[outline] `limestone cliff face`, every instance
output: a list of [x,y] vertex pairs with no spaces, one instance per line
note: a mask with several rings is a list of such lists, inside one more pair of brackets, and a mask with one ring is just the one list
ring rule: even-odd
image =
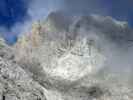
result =
[[[33,74],[32,78],[40,84],[46,89],[48,90],[48,100],[82,100],[80,99],[89,100],[94,100],[92,99],[101,100],[120,100],[124,99],[127,100],[131,100],[132,94],[130,88],[128,91],[128,95],[122,95],[125,91],[122,87],[128,89],[128,84],[127,86],[124,77],[123,79],[124,81],[119,80],[119,76],[114,77],[115,73],[112,75],[109,70],[109,65],[113,53],[113,56],[116,54],[114,52],[118,50],[124,52],[125,48],[128,48],[132,40],[133,36],[133,32],[128,26],[125,22],[120,22],[108,17],[99,16],[95,15],[75,17],[71,18],[71,23],[69,23],[70,19],[66,21],[65,17],[59,13],[51,13],[45,21],[39,21],[33,24],[33,26],[30,32],[20,37],[18,41],[14,47],[15,57],[15,61],[25,70]],[[117,86],[122,85],[118,90]],[[111,55],[111,50],[113,51]],[[40,98],[36,100],[41,100]]]

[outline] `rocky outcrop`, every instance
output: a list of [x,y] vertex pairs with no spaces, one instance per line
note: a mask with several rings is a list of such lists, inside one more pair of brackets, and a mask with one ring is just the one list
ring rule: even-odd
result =
[[0,100],[46,100],[46,97],[44,93],[45,93],[46,89],[42,87],[39,83],[33,80],[31,76],[33,74],[28,73],[20,67],[17,63],[14,58],[15,58],[14,55],[13,51],[11,47],[5,44],[5,43],[1,38],[0,45],[1,45],[0,50]]

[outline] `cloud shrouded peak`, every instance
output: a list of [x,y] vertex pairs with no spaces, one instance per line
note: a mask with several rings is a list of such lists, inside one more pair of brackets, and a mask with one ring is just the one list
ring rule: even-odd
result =
[[[51,12],[46,18],[33,22],[30,30],[24,34],[20,36],[17,42],[11,50],[11,51],[7,51],[9,55],[13,54],[13,56],[9,56],[9,59],[13,58],[13,63],[16,63],[21,66],[26,73],[28,72],[32,77],[37,82],[44,88],[46,87],[47,91],[51,96],[45,96],[53,100],[56,98],[53,98],[57,95],[48,91],[56,91],[61,96],[57,96],[57,100],[61,98],[70,99],[75,98],[75,100],[87,99],[88,100],[91,98],[100,98],[104,99],[107,98],[110,100],[117,97],[119,100],[125,97],[121,94],[131,95],[130,91],[125,91],[128,87],[131,91],[133,89],[129,87],[132,85],[132,71],[133,73],[132,60],[133,57],[132,52],[133,48],[132,47],[132,30],[128,26],[126,22],[118,21],[110,17],[101,16],[97,15],[79,16],[68,16],[61,12]],[[6,50],[6,48],[3,48],[2,55]],[[98,92],[92,94],[93,90]],[[118,87],[121,85],[122,89]],[[73,95],[69,96],[69,93]],[[5,58],[7,59],[8,54]],[[62,95],[62,90],[64,94]]]
[[[70,18],[69,16],[67,20],[67,18],[63,13],[55,12],[51,12],[45,20],[41,20],[33,25],[32,29],[31,30],[28,34],[29,35],[23,35],[21,39],[21,36],[16,46],[17,46],[17,50],[19,53],[19,48],[21,52],[20,54],[22,53],[21,48],[22,48],[26,49],[26,52],[23,51],[24,54],[17,57],[21,56],[20,58],[27,55],[28,52],[33,51],[35,54],[34,56],[42,62],[44,59],[45,64],[43,63],[41,64],[52,66],[52,62],[45,58],[48,58],[41,55],[43,54],[48,57],[49,53],[53,58],[66,56],[73,57],[77,57],[72,54],[75,54],[84,58],[84,55],[89,57],[91,55],[89,52],[88,55],[86,50],[92,50],[93,54],[92,55],[92,63],[94,59],[96,60],[94,69],[98,67],[101,68],[100,66],[105,66],[107,65],[103,65],[106,58],[106,63],[111,64],[109,65],[113,68],[112,66],[116,66],[124,68],[124,67],[128,62],[130,57],[132,58],[132,56],[130,56],[129,58],[128,51],[126,54],[125,50],[129,50],[131,53],[133,36],[133,31],[128,26],[126,22],[121,22],[114,19],[110,17],[98,16],[99,15],[79,16],[74,16]],[[113,60],[115,58],[116,61],[119,61],[119,57],[124,57],[125,55],[125,58],[123,58],[124,62],[119,63],[119,64]],[[34,46],[40,49],[34,50]],[[68,23],[70,20],[70,23],[66,25],[66,19]],[[81,58],[72,58],[74,60],[79,59]],[[129,66],[128,64],[129,68],[131,68],[130,64]],[[29,50],[27,53],[27,48]],[[86,63],[90,63],[88,62],[83,62]],[[66,58],[62,58],[60,59],[64,59]],[[67,54],[68,51],[68,56]],[[66,70],[68,69],[63,69]],[[91,47],[92,44],[92,48]]]

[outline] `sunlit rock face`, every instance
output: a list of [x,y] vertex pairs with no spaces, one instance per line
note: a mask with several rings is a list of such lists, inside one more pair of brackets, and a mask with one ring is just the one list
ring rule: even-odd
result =
[[[133,36],[133,32],[128,26],[126,22],[120,22],[113,19],[109,17],[105,17],[96,15],[84,16],[68,18],[60,13],[54,12],[49,15],[47,19],[34,23],[30,32],[25,34],[20,37],[18,41],[14,47],[15,57],[15,61],[25,70],[32,73],[32,78],[42,85],[42,86],[48,90],[49,94],[47,97],[48,100],[93,100],[93,99],[100,100],[131,100],[133,92],[131,92],[132,88],[131,84],[132,82],[131,77],[132,73],[132,69],[131,64],[127,64],[129,60],[125,54],[126,52],[130,53],[132,40]],[[124,55],[127,58],[123,59]],[[126,96],[125,91],[128,92]],[[121,87],[118,89],[119,85]],[[125,64],[127,67],[125,68]]]

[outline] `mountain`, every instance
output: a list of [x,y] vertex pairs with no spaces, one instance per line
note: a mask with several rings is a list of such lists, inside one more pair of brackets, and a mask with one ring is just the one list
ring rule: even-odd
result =
[[[130,60],[133,57],[128,55],[131,54],[132,49],[133,31],[126,22],[118,21],[110,17],[106,17],[97,15],[83,16],[76,16],[68,17],[64,14],[59,12],[51,12],[45,20],[41,20],[32,24],[31,32],[24,34],[19,38],[17,43],[13,46],[14,58],[15,62],[24,70],[32,74],[32,79],[34,80],[47,90],[49,94],[46,96],[47,100],[82,100],[80,99],[87,100],[93,99],[98,100],[131,100],[133,96],[132,90],[133,90],[131,77],[132,73],[132,67],[130,67]],[[41,100],[40,98],[36,100]]]

